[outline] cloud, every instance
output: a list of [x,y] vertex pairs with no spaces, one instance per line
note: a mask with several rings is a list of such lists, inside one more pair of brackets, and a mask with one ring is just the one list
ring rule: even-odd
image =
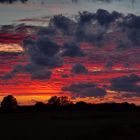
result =
[[29,0],[0,0],[0,3],[10,3],[11,4],[15,2],[19,1],[23,3],[25,3]]
[[71,19],[62,15],[55,15],[50,21],[49,26],[55,29],[55,30],[59,30],[63,33],[62,34],[70,35],[73,34],[76,24],[74,21],[74,20]]
[[87,74],[88,73],[88,69],[83,65],[79,63],[78,63],[74,65],[73,66],[71,72],[74,74]]
[[114,78],[110,80],[111,84],[111,90],[117,91],[121,91],[132,92],[139,93],[140,91],[140,85],[139,87],[138,82],[140,82],[140,78],[139,76],[135,74],[132,74],[128,76],[125,76]]
[[132,15],[134,14],[130,14],[128,15],[125,17],[124,17],[122,22],[121,25],[123,29],[126,33],[126,37],[127,37],[129,41],[132,41],[129,43],[130,45],[136,47],[134,46],[139,46],[140,44],[140,37],[139,39],[140,33],[140,16]]
[[31,75],[31,79],[45,80],[47,80],[51,78],[52,72],[47,70],[48,71],[44,70],[38,70],[34,71]]
[[[128,31],[128,35],[127,35],[129,40],[131,40],[132,44],[136,46],[139,46],[140,44],[140,29],[130,29],[132,30]],[[139,22],[139,24],[140,24],[140,23]]]
[[51,70],[47,69],[49,68],[38,66],[33,64],[21,65],[20,64],[15,66],[14,66],[12,71],[11,71],[7,73],[3,76],[1,78],[4,80],[9,80],[17,76],[15,75],[18,73],[28,73],[30,74],[30,78],[34,80],[38,79],[39,80],[46,80],[50,79],[52,74]]
[[7,80],[11,79],[15,77],[15,73],[10,72],[1,77],[1,79],[6,80]]
[[63,47],[63,51],[62,55],[64,56],[73,57],[84,57],[86,55],[82,49],[81,49],[79,45],[74,42],[68,42],[70,43],[65,43]]
[[54,28],[50,27],[43,27],[38,31],[37,35],[39,36],[50,35],[48,36],[55,35],[56,34],[56,30]]
[[23,72],[28,73],[30,73],[31,77],[31,79],[36,80],[34,79],[42,80],[46,80],[50,79],[52,74],[51,70],[50,70],[46,67],[35,65],[37,64],[30,64],[32,63],[25,65],[23,69]]
[[82,98],[91,97],[104,97],[106,95],[106,91],[102,88],[98,87],[97,84],[93,83],[79,83],[77,84],[73,84],[69,86],[65,87],[62,88],[63,91],[67,91],[71,92],[73,97],[84,97]]
[[115,11],[114,10],[111,14],[106,10],[102,9],[98,9],[96,13],[96,17],[99,24],[102,25],[106,25],[110,24],[110,23],[115,21],[115,20],[121,16],[121,14]]
[[23,47],[22,45],[25,54],[26,54],[29,60],[28,60],[29,62],[25,65],[18,65],[14,66],[12,71],[3,76],[3,79],[11,79],[18,73],[25,72],[23,73],[28,73],[31,75],[31,79],[35,79],[46,80],[50,79],[52,74],[51,69],[62,66],[63,64],[63,60],[61,57],[60,50],[60,46],[58,45],[47,37],[45,36],[41,36],[43,37],[40,37],[36,40],[30,39],[32,38],[27,38],[23,40]]
[[25,39],[23,42],[23,48],[26,54],[28,55],[30,63],[35,65],[47,67],[49,68],[53,68],[62,66],[62,62],[63,63],[59,53],[60,51],[60,46],[58,45],[47,37],[45,36],[42,37],[37,39],[37,41],[35,41],[31,39]]
[[36,41],[29,38],[25,39],[23,42],[23,48],[25,53],[28,57],[29,59],[29,63],[23,68],[24,72],[30,73],[32,79],[36,79],[45,80],[50,79],[52,74],[51,69],[62,66],[63,65],[63,61],[60,54],[60,46],[58,45],[47,37],[45,36],[40,36]]
[[105,68],[112,68],[114,65],[112,61],[107,61],[105,65]]
[[140,16],[137,16],[132,14],[128,14],[124,19],[126,20],[123,21],[123,25],[127,28],[136,29],[140,29]]
[[96,19],[96,15],[93,13],[86,11],[82,11],[84,12],[79,12],[79,14],[78,21],[80,25],[82,25],[86,23],[93,22],[91,21]]
[[15,77],[17,75],[15,74],[23,71],[23,66],[21,65],[17,65],[13,67],[13,70],[12,70],[1,77],[3,80],[9,80]]
[[[140,33],[140,29],[139,25],[140,20],[139,16],[131,15],[126,16],[120,13],[115,11],[111,12],[102,9],[98,9],[96,13],[87,12],[83,12],[79,13],[78,18],[74,20],[69,18],[62,15],[57,15],[52,18],[49,23],[48,27],[41,27],[37,33],[35,39],[29,38],[24,39],[23,44],[23,49],[28,58],[28,64],[22,68],[24,70],[23,71],[32,74],[30,75],[37,75],[36,72],[50,72],[54,68],[63,66],[64,57],[70,57],[69,59],[78,57],[82,57],[86,56],[86,59],[90,55],[96,55],[97,53],[87,51],[84,47],[85,51],[80,46],[81,42],[89,42],[103,50],[99,55],[99,57],[104,58],[110,58],[110,56],[114,55],[113,58],[111,57],[113,60],[111,60],[105,64],[105,67],[109,68],[113,66],[113,62],[114,58],[118,58],[119,54],[115,51],[120,51],[134,48],[135,46],[139,47],[140,41],[139,35]],[[72,69],[72,73],[78,74],[83,73],[89,73],[85,66],[79,64],[75,64]],[[61,46],[56,42],[52,39],[52,35],[56,35],[61,37],[65,37],[63,41]],[[108,48],[105,50],[101,47],[111,45],[111,53],[107,52]],[[22,69],[21,68],[15,69],[11,73],[12,75],[18,73],[18,69]],[[137,59],[139,61],[137,56],[133,56],[133,59]],[[5,77],[12,77],[10,74]],[[40,76],[35,76],[38,77]]]
[[92,13],[87,11],[81,12],[79,12],[79,17],[78,21],[79,19],[79,24],[82,25],[86,23],[93,23],[91,22],[96,21],[101,25],[106,25],[110,24],[110,23],[115,21],[117,19],[122,16],[122,14],[116,11],[114,11],[111,13],[110,13],[106,10],[102,9],[98,9],[96,13]]

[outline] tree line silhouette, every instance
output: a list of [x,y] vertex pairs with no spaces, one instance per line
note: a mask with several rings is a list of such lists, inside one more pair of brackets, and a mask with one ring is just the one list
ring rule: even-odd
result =
[[140,106],[136,106],[135,104],[130,104],[126,102],[122,103],[107,103],[95,104],[87,103],[83,101],[79,101],[75,103],[74,103],[66,96],[56,97],[58,96],[53,96],[49,99],[47,103],[39,102],[37,102],[33,105],[23,106],[19,105],[16,99],[13,95],[9,95],[5,97],[4,97],[1,103],[0,112],[34,112],[51,111],[59,111],[63,110],[68,111],[72,110],[85,111],[108,111],[113,112],[115,111],[120,112],[129,111],[127,112],[134,111],[140,111]]

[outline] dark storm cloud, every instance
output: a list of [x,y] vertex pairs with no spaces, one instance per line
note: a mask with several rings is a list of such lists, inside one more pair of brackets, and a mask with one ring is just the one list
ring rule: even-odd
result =
[[82,98],[89,97],[104,97],[106,95],[106,91],[102,88],[98,87],[97,84],[91,83],[79,83],[77,84],[73,84],[67,87],[63,87],[62,89],[63,91],[67,91],[71,92],[73,97],[84,97]]
[[11,72],[8,73],[1,77],[0,78],[4,80],[8,80],[13,78],[17,75],[15,73]]
[[74,33],[74,30],[76,26],[76,23],[72,20],[69,18],[62,15],[57,15],[53,17],[50,21],[49,26],[55,29],[56,30],[60,30],[63,34],[70,35]]
[[126,20],[123,21],[123,25],[127,28],[136,29],[140,29],[140,16],[132,15],[134,14],[131,14],[127,15],[124,19]]
[[49,39],[45,36],[41,36],[43,37],[40,37],[36,40],[30,39],[32,38],[27,38],[23,40],[23,48],[24,52],[28,57],[29,61],[28,64],[24,65],[24,66],[19,64],[14,67],[13,70],[2,77],[4,79],[10,79],[16,76],[17,73],[25,72],[30,74],[32,79],[36,79],[45,80],[50,79],[52,74],[51,69],[62,66],[63,62],[63,61],[60,54],[60,46],[58,45],[54,42]]
[[101,25],[106,25],[110,24],[110,23],[115,21],[117,19],[123,15],[119,13],[116,11],[112,11],[114,12],[110,13],[106,10],[102,9],[98,9],[96,13],[92,13],[87,11],[81,12],[79,14],[79,24],[82,25],[86,23],[89,23],[96,20]]
[[133,45],[139,46],[140,44],[140,29],[131,29],[128,33],[128,39],[130,39]]
[[129,49],[130,46],[128,41],[120,40],[117,42],[117,50],[120,51],[126,50]]
[[121,14],[115,11],[114,10],[111,14],[106,10],[102,9],[98,9],[96,13],[96,17],[98,22],[99,22],[100,25],[107,25],[111,23],[112,22],[113,22],[121,16]]
[[50,79],[52,74],[52,72],[51,71],[41,70],[36,70],[38,71],[34,71],[31,75],[31,79],[45,80]]
[[77,20],[77,25],[75,33],[75,36],[76,40],[81,42],[82,41],[90,42],[96,46],[98,47],[102,46],[107,43],[109,38],[112,38],[108,32],[109,30],[112,31],[114,30],[112,25],[120,18],[124,17],[123,16],[122,14],[115,11],[114,11],[111,13],[110,14],[107,10],[99,9],[98,9],[96,13],[86,12],[88,11],[80,12],[78,17]]
[[96,19],[96,15],[97,14],[86,11],[83,11],[85,12],[79,12],[79,14],[78,21],[80,25],[84,25],[83,24],[91,22]]
[[50,79],[52,74],[51,69],[62,66],[63,62],[63,61],[60,54],[60,46],[58,45],[47,37],[45,36],[40,36],[36,41],[31,39],[32,38],[28,38],[23,41],[23,48],[26,55],[27,53],[27,55],[29,59],[29,65],[28,63],[25,67],[24,65],[23,71],[31,74],[31,78],[33,79],[37,79],[44,80]]
[[[24,39],[23,44],[24,53],[28,56],[29,60],[28,65],[24,66],[23,71],[31,74],[31,77],[43,77],[41,74],[35,74],[38,73],[45,72],[48,74],[50,70],[57,67],[61,67],[63,65],[64,57],[83,57],[89,54],[85,54],[83,50],[80,47],[81,42],[89,42],[93,44],[93,46],[101,47],[106,46],[114,41],[113,43],[117,46],[118,45],[116,51],[120,50],[124,50],[135,47],[135,46],[139,47],[140,41],[140,20],[139,16],[131,15],[126,16],[122,14],[115,11],[109,13],[108,11],[101,9],[94,13],[86,12],[79,13],[78,17],[74,20],[69,18],[62,15],[58,15],[53,17],[50,21],[48,27],[42,27],[37,33],[36,39],[28,38]],[[75,64],[72,69],[72,73],[87,73],[88,70],[83,66]],[[51,39],[54,37],[51,35],[65,37],[63,42],[61,47],[58,43]],[[113,66],[113,63],[109,61],[106,63],[105,67],[109,68]],[[11,72],[13,76],[19,71],[15,69]],[[11,75],[5,76],[10,79]],[[116,41],[117,45],[114,43]],[[70,43],[64,43],[69,42]],[[38,75],[34,76],[33,75]]]
[[[58,15],[53,17],[50,21],[49,25],[46,30],[45,28],[40,31],[40,34],[46,34],[50,35],[55,34],[64,35],[70,37],[73,41],[74,42],[89,42],[96,46],[96,47],[100,47],[104,46],[110,42],[112,40],[116,41],[115,40],[116,37],[117,50],[123,50],[135,47],[136,46],[138,47],[140,43],[140,37],[139,39],[140,33],[140,17],[135,15],[130,14],[126,15],[126,16],[121,13],[117,12],[118,11],[109,12],[106,10],[102,9],[98,9],[97,12],[93,13],[87,11],[81,12],[78,13],[80,14],[76,16],[75,20],[69,18],[62,15]],[[120,33],[120,36],[116,36],[114,39],[114,34],[118,34],[116,33]]]
[[31,77],[31,79],[46,80],[50,79],[52,74],[51,70],[48,69],[48,68],[41,66],[31,63],[26,65],[23,67],[23,72],[28,73],[30,73]]
[[87,74],[88,73],[88,69],[83,65],[79,63],[78,63],[74,65],[73,66],[71,72],[74,74]]
[[21,65],[20,64],[15,66],[14,66],[13,70],[1,77],[3,80],[9,80],[17,76],[15,75],[18,73],[24,73],[22,72],[26,73],[29,73],[31,78],[31,79],[46,80],[50,79],[52,74],[52,72],[46,68],[45,67],[41,67],[33,64]]
[[112,68],[114,65],[112,61],[107,61],[105,65],[105,68]]
[[127,16],[123,18],[123,23],[122,21],[121,26],[123,29],[124,32],[125,30],[126,36],[127,37],[129,41],[132,41],[129,43],[130,45],[136,47],[134,46],[139,46],[140,44],[140,37],[139,39],[140,33],[140,16],[132,15],[134,14],[131,14],[127,15]]
[[20,1],[20,2],[24,3],[28,1],[29,0],[0,0],[0,3],[8,3],[12,4],[12,3]]
[[110,80],[111,84],[111,89],[116,91],[120,91],[133,92],[139,93],[140,91],[140,86],[136,84],[138,84],[139,81],[140,83],[140,78],[139,76],[135,74],[132,74],[128,76],[125,76],[114,78]]
[[59,54],[60,48],[61,47],[54,42],[46,37],[42,36],[44,37],[42,37],[38,39],[36,40],[38,41],[34,41],[31,39],[25,39],[23,42],[23,46],[25,53],[29,56],[30,62],[36,65],[52,68],[53,68],[57,67],[62,66],[62,59],[61,59]]
[[75,43],[76,42],[68,42],[70,43],[65,43],[63,47],[63,51],[62,55],[64,56],[75,57],[84,57],[85,55],[84,51],[80,48],[80,45]]
[[[94,13],[84,12],[79,14],[78,25],[77,29],[76,34],[77,39],[81,41],[86,41],[91,42],[97,46],[102,46],[107,43],[114,38],[113,37],[109,32],[116,33],[119,31],[121,33],[121,37],[117,37],[116,42],[118,45],[118,49],[121,50],[128,49],[140,45],[140,37],[139,39],[140,33],[140,16],[138,16],[131,14],[126,15],[126,16],[118,12],[114,11],[111,13],[110,13],[106,10],[102,9],[98,9],[96,13]],[[89,28],[91,30],[86,30]]]
[[38,32],[37,34],[40,36],[48,35],[52,36],[50,35],[55,35],[56,34],[56,30],[54,28],[48,27],[42,27]]
[[105,31],[101,29],[101,31],[99,28],[98,33],[96,32],[95,34],[94,30],[92,33],[92,29],[90,32],[86,31],[87,30],[83,28],[85,27],[81,28],[83,27],[79,28],[77,28],[75,36],[76,36],[76,40],[79,42],[83,42],[81,41],[85,42],[89,42],[96,45],[97,46],[95,47],[100,46],[103,44],[105,38],[105,34],[107,33],[103,32]]
[[17,73],[19,73],[23,71],[23,66],[19,64],[19,65],[14,66],[13,69],[14,70],[12,70],[4,75],[5,76],[0,77],[1,79],[5,80],[9,80],[15,77]]

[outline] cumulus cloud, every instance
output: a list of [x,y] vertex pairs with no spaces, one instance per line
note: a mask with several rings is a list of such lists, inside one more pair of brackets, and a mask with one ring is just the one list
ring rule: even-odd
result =
[[[118,45],[118,50],[122,50],[132,48],[136,46],[138,47],[140,43],[140,38],[139,40],[140,32],[140,16],[132,15],[133,14],[123,15],[123,14],[116,11],[110,12],[106,10],[102,9],[98,9],[97,12],[94,13],[86,11],[82,12],[79,12],[79,15],[77,15],[75,20],[72,19],[61,15],[54,16],[50,21],[49,25],[46,29],[42,29],[41,33],[39,34],[45,34],[47,33],[51,35],[55,30],[55,34],[59,34],[69,36],[75,42],[83,42],[83,41],[92,43],[93,44],[98,47],[105,46],[105,44],[108,44],[111,40],[115,40],[116,37],[116,42]],[[121,35],[117,36],[118,32]],[[114,34],[116,34],[116,36],[114,39]]]
[[[50,35],[48,36],[59,34],[57,35],[63,34],[61,35],[69,36],[75,43],[84,41],[89,42],[93,44],[98,47],[102,46],[106,46],[103,44],[108,44],[111,40],[115,40],[116,37],[116,42],[118,45],[119,50],[122,50],[132,48],[136,46],[139,47],[140,43],[140,37],[139,39],[140,33],[140,16],[132,15],[134,14],[123,15],[123,14],[116,11],[110,12],[106,10],[102,9],[98,9],[97,11],[92,13],[92,12],[85,11],[83,12],[79,12],[79,15],[75,16],[78,17],[74,20],[68,17],[61,15],[57,15],[50,19],[50,21],[48,27],[45,27],[41,29],[38,33],[38,35]],[[115,39],[111,33],[116,34]],[[120,36],[117,36],[118,32]]]
[[47,37],[43,37],[45,36],[42,37],[37,39],[37,41],[33,41],[32,39],[25,39],[23,42],[23,48],[25,52],[29,57],[30,63],[33,63],[34,65],[45,66],[43,67],[53,68],[57,67],[62,66],[62,62],[63,63],[61,58],[59,54],[60,48],[61,47]]
[[79,63],[75,64],[74,64],[71,71],[73,74],[87,74],[88,73],[88,69],[83,65]]
[[52,69],[56,67],[59,67],[63,65],[63,61],[60,54],[60,46],[56,43],[51,40],[48,37],[44,36],[40,36],[36,41],[29,38],[25,39],[23,42],[23,48],[25,53],[28,57],[29,59],[29,63],[25,66],[24,67],[24,72],[27,72],[31,74],[31,78],[34,79],[46,80],[51,78],[52,73],[51,70]]
[[114,12],[110,13],[106,10],[102,9],[98,9],[96,13],[92,13],[87,11],[81,12],[79,12],[79,24],[82,25],[86,23],[90,23],[96,20],[100,25],[107,25],[114,21],[120,17],[122,16],[122,14],[117,12],[118,11],[112,11]]
[[139,76],[135,74],[132,74],[128,76],[125,76],[114,78],[110,80],[111,84],[111,90],[120,91],[132,92],[139,93],[140,91],[140,85],[139,87],[138,82],[140,82],[140,78]]
[[63,47],[63,51],[62,55],[64,56],[75,57],[84,57],[86,55],[82,49],[80,47],[80,45],[79,45],[74,42],[68,42],[70,43],[65,43]]
[[71,92],[73,97],[84,97],[82,98],[89,97],[104,97],[106,95],[106,91],[102,88],[98,87],[97,84],[93,83],[79,83],[77,84],[73,84],[69,86],[65,87],[62,88],[63,91],[67,91]]
[[[139,47],[140,41],[140,17],[135,15],[128,15],[126,16],[118,12],[114,11],[110,13],[107,10],[99,9],[94,13],[87,12],[83,12],[79,13],[78,18],[74,20],[69,18],[62,15],[58,15],[53,17],[50,21],[48,27],[42,27],[37,33],[36,39],[28,38],[24,39],[23,44],[23,49],[26,55],[28,56],[29,60],[28,64],[22,68],[16,68],[9,74],[5,77],[9,78],[17,72],[22,70],[31,74],[31,77],[40,77],[44,74],[38,76],[34,76],[37,72],[42,73],[46,72],[46,75],[52,75],[48,73],[54,68],[63,66],[64,57],[71,57],[68,59],[75,57],[80,57],[89,56],[81,49],[80,45],[82,41],[91,43],[95,46],[107,46],[109,43],[114,45],[113,47],[117,46],[116,43],[114,46],[115,40],[118,45],[117,49],[120,50],[124,50],[135,47],[135,46]],[[81,73],[87,73],[88,71],[84,66],[79,64],[75,64],[72,69],[72,73],[80,74]],[[62,46],[58,45],[59,44],[52,39],[52,35],[61,35],[66,37],[64,43],[62,41]],[[113,62],[110,61],[105,64],[105,67],[110,68],[113,66]],[[106,55],[111,55],[107,52],[103,57]],[[45,77],[51,77],[47,76]]]
[[40,36],[48,35],[51,36],[56,34],[56,30],[54,28],[50,27],[43,27],[38,31],[37,35]]
[[45,80],[50,79],[50,78],[52,74],[51,69],[62,66],[63,65],[63,61],[61,57],[60,50],[60,46],[56,43],[49,39],[45,36],[41,36],[43,37],[40,37],[36,40],[30,39],[32,38],[27,38],[23,40],[23,48],[24,52],[27,56],[29,60],[28,64],[24,65],[19,65],[21,64],[14,66],[14,67],[12,71],[3,76],[3,79],[10,79],[14,77],[17,73],[23,72],[28,73],[30,74],[32,79],[36,79]]
[[76,28],[76,23],[71,19],[62,15],[56,15],[50,20],[49,27],[56,29],[54,30],[58,30],[62,32],[62,34],[68,35],[72,35],[74,32],[75,26]]
[[29,0],[0,0],[0,3],[10,3],[11,4],[15,2],[19,1],[23,3],[27,2]]
[[115,11],[114,10],[111,14],[106,10],[102,9],[98,9],[96,13],[96,17],[100,25],[107,25],[114,21],[121,16],[121,14]]

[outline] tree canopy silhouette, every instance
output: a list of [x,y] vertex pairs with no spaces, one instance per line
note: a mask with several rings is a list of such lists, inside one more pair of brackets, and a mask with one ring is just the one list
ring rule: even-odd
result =
[[71,103],[67,96],[58,97],[56,96],[52,96],[48,101],[48,105],[51,106],[57,107],[60,106],[66,106],[70,104]]
[[18,105],[18,103],[15,97],[11,95],[7,95],[9,96],[4,97],[1,103],[1,108],[5,110],[10,111],[16,109]]

